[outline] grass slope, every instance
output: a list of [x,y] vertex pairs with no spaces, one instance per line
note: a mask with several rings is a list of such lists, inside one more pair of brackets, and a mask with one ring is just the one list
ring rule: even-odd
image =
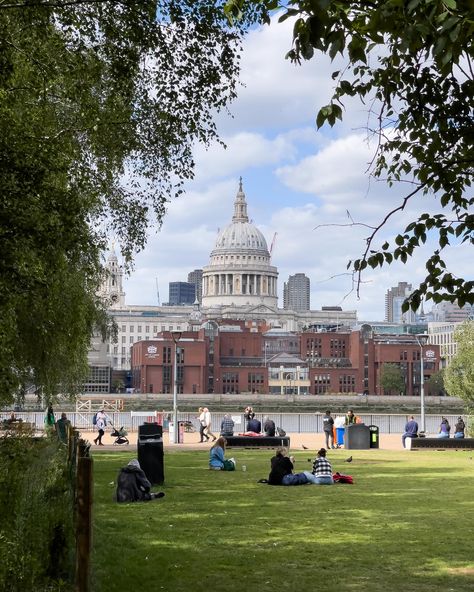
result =
[[[399,592],[409,590],[471,592],[474,588],[474,474],[474,454],[470,451],[390,451],[378,450],[350,451],[354,459],[351,465],[343,462],[349,451],[332,451],[330,457],[334,469],[354,475],[355,485],[275,487],[256,483],[258,479],[267,476],[271,451],[232,451],[228,455],[238,458],[237,471],[232,473],[207,471],[207,451],[167,452],[165,456],[165,499],[147,503],[118,505],[112,501],[117,471],[133,457],[133,453],[99,453],[94,456],[95,494],[92,592],[120,592],[141,589],[175,592],[212,591],[239,592],[257,587],[264,590]],[[295,453],[297,470],[309,469],[309,451]]]

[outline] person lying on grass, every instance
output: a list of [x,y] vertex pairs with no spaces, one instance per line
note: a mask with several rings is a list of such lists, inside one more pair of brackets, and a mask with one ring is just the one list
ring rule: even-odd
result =
[[312,472],[306,471],[304,473],[310,483],[320,485],[329,485],[334,483],[332,473],[333,473],[331,464],[326,457],[326,448],[321,448],[318,452],[316,457],[313,462],[313,467]]
[[151,492],[151,485],[140,465],[138,459],[134,459],[129,462],[127,466],[121,469],[117,481],[116,501],[120,503],[143,501],[148,501],[164,497],[164,492],[155,493]]
[[276,452],[275,456],[271,460],[271,470],[268,479],[268,484],[273,485],[301,485],[309,482],[305,474],[303,473],[298,473],[294,474],[293,471],[295,460],[293,456],[288,457],[288,450],[284,447],[279,447]]
[[225,453],[226,439],[221,436],[216,441],[210,449],[209,466],[210,470],[214,470],[235,471],[236,460],[232,458],[227,460],[225,458]]

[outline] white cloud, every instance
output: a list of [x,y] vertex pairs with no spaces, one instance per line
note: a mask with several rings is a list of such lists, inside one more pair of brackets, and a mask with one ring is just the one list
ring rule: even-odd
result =
[[[201,147],[195,148],[196,180],[188,186],[186,195],[170,204],[161,230],[151,237],[146,250],[137,257],[135,271],[126,283],[126,301],[131,304],[156,304],[156,278],[158,278],[161,302],[168,301],[168,282],[187,279],[188,272],[208,264],[218,230],[231,222],[238,177],[243,175],[250,216],[258,212],[255,222],[270,243],[274,232],[277,236],[272,263],[278,267],[280,292],[289,274],[304,272],[311,278],[312,306],[317,309],[324,305],[340,305],[347,309],[357,309],[360,320],[382,320],[384,316],[384,299],[387,289],[401,281],[408,281],[415,285],[425,277],[424,262],[431,246],[419,252],[405,265],[398,263],[376,270],[368,270],[363,274],[359,300],[354,290],[353,279],[346,269],[347,261],[362,256],[370,229],[359,226],[345,226],[352,220],[374,226],[380,223],[386,213],[400,204],[409,186],[403,184],[391,189],[384,183],[369,179],[366,171],[375,149],[367,144],[367,134],[364,130],[367,115],[363,106],[352,101],[347,103],[344,123],[316,132],[314,123],[317,108],[329,101],[334,84],[329,74],[339,66],[319,57],[296,68],[283,58],[291,43],[291,22],[252,31],[246,41],[242,73],[246,86],[233,106],[234,119],[219,115],[219,128],[228,150],[214,144],[206,151]],[[433,198],[426,196],[410,201],[404,211],[398,212],[381,230],[376,246],[391,239],[422,211],[430,211],[435,207]],[[472,276],[470,247],[459,247],[446,257],[447,264],[454,264],[456,274]]]

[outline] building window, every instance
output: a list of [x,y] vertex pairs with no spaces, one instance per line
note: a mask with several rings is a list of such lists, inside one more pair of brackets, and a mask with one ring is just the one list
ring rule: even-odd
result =
[[316,374],[314,380],[315,394],[323,394],[329,392],[330,386],[330,374]]
[[122,343],[126,343],[126,336],[122,336]]
[[121,327],[122,332],[126,332],[126,325],[122,325],[122,329]]
[[351,375],[343,375],[339,376],[339,392],[345,393],[354,392],[355,392],[355,376]]
[[139,325],[137,329],[137,332],[140,333],[142,332],[142,326]]
[[171,347],[169,347],[165,346],[164,348],[163,346],[163,364],[171,364]]
[[130,336],[129,341],[130,344],[133,344],[134,342],[134,337],[132,336]]
[[223,374],[222,380],[223,392],[226,393],[234,393],[239,394],[239,375],[236,373],[232,373],[228,372]]
[[131,333],[134,332],[134,327],[135,326],[131,325],[129,330],[130,330]]
[[145,328],[145,331],[147,334],[150,333],[150,326],[147,325]]
[[259,373],[248,373],[248,388],[249,392],[254,393],[259,393],[264,383],[264,375]]

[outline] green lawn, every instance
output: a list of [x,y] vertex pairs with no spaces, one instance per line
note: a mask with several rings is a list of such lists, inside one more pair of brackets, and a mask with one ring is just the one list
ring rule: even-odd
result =
[[[229,451],[238,460],[237,471],[232,473],[207,471],[207,451],[165,452],[165,499],[147,503],[120,506],[113,502],[114,483],[119,468],[133,458],[133,453],[95,453],[94,458],[95,492],[92,592],[107,592],[141,590],[237,592],[259,588],[265,590],[300,590],[397,592],[472,591],[474,587],[474,453],[470,451],[389,451],[373,450],[350,451],[355,460],[350,464],[344,463],[349,451],[337,450],[330,454],[334,469],[354,475],[355,485],[275,487],[257,483],[258,478],[267,477],[271,451]],[[308,450],[295,453],[298,470],[310,468]]]

